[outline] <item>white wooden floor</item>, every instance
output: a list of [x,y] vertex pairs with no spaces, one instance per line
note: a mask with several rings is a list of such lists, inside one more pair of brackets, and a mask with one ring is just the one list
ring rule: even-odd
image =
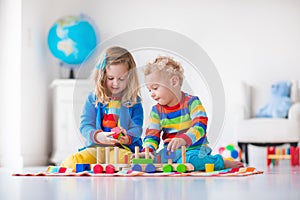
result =
[[[227,199],[231,200],[235,199],[244,200],[248,199],[255,200],[265,199],[276,200],[280,200],[284,199],[289,200],[293,199],[300,200],[300,167],[290,167],[289,164],[284,163],[276,167],[267,168],[266,166],[259,167],[254,166],[261,170],[264,170],[264,174],[255,175],[246,177],[209,177],[205,178],[191,177],[162,177],[158,178],[146,177],[58,177],[17,177],[11,176],[11,172],[0,167],[0,200],[53,200],[102,199],[107,199],[111,200],[118,199],[128,199],[132,200],[136,199],[155,200],[166,199],[164,200],[189,199]],[[34,172],[45,171],[46,167],[38,168],[25,168],[23,172]]]

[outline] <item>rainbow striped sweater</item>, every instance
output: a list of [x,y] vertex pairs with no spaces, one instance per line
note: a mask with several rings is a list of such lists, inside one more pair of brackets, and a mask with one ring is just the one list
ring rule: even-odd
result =
[[119,117],[120,113],[121,102],[119,98],[118,100],[110,100],[107,105],[108,106],[104,109],[104,113],[103,117],[102,122],[103,131],[107,132],[111,131],[111,129],[118,126]]
[[[160,137],[163,141],[166,139],[175,138],[183,138],[186,142],[188,147],[187,150],[196,148],[208,143],[206,135],[207,123],[208,119],[204,108],[201,102],[197,96],[193,96],[182,92],[182,98],[180,102],[176,105],[171,107],[165,106],[158,104],[152,107],[152,111],[150,113],[150,119],[149,124],[146,130],[145,139],[144,137],[143,147],[149,147],[151,151],[155,152],[158,148],[160,143]],[[164,143],[164,147],[168,145],[168,143]]]

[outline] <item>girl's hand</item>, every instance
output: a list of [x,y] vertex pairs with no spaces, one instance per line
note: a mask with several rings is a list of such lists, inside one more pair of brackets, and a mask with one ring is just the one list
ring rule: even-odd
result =
[[186,146],[186,141],[184,139],[180,138],[174,138],[170,139],[167,139],[163,141],[165,142],[169,142],[168,147],[167,145],[167,150],[173,152],[175,152],[178,148],[182,146]]
[[119,143],[123,144],[128,145],[130,141],[129,135],[127,133],[125,129],[121,128],[120,127],[122,134],[123,132],[123,136],[120,137]]
[[104,132],[100,131],[95,133],[96,134],[95,136],[96,142],[101,143],[99,144],[114,145],[119,141],[115,139],[110,137],[110,136],[114,134],[114,132]]

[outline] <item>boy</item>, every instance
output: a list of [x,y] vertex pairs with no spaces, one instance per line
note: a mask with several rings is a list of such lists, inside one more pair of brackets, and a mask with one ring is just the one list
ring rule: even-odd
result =
[[[152,109],[150,116],[150,121],[146,131],[146,135],[143,142],[143,148],[149,147],[151,157],[154,158],[154,154],[159,146],[160,138],[162,138],[164,146],[169,151],[175,152],[175,158],[173,162],[181,163],[181,146],[186,146],[186,162],[190,163],[194,165],[195,170],[205,170],[205,163],[214,163],[214,170],[220,170],[226,168],[236,168],[243,167],[242,162],[234,161],[224,160],[221,155],[211,155],[211,149],[208,145],[208,141],[206,135],[207,123],[208,119],[204,108],[198,97],[185,93],[181,90],[182,82],[183,84],[184,72],[182,66],[171,58],[167,57],[157,57],[154,62],[146,65],[144,72],[146,85],[149,90],[151,96],[157,103]],[[168,161],[161,156],[163,163]],[[162,154],[163,149],[157,154]]]

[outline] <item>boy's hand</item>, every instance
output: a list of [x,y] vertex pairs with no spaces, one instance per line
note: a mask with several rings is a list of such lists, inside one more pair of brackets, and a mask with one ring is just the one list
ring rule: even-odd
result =
[[164,140],[164,142],[168,142],[169,140],[169,143],[167,147],[167,150],[173,152],[175,152],[179,147],[184,146],[186,145],[186,141],[184,139],[180,138],[171,138],[173,139],[168,139]]
[[119,141],[113,138],[111,138],[109,137],[115,133],[113,132],[99,132],[101,131],[94,133],[97,135],[95,136],[96,142],[97,142],[101,144],[112,145],[113,145]]

